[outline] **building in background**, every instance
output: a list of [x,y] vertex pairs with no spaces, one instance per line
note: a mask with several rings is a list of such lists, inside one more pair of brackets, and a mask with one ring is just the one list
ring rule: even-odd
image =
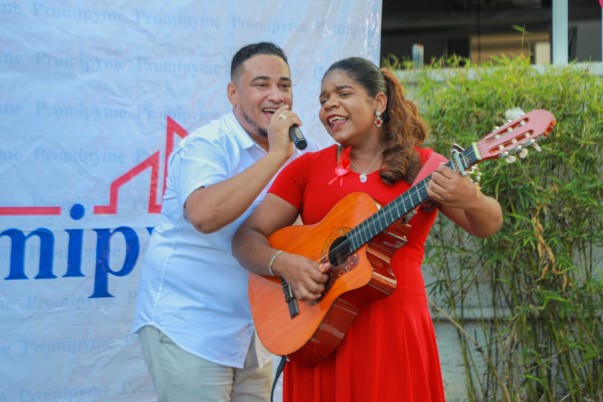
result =
[[[425,64],[434,58],[456,55],[468,58],[475,64],[486,62],[493,56],[503,54],[514,56],[521,54],[529,54],[534,64],[547,64],[551,62],[552,36],[552,0],[424,0],[417,2],[409,2],[398,0],[383,0],[381,59],[392,55],[401,60],[413,60],[413,44],[416,58],[422,49]],[[597,0],[568,0],[568,55],[570,61],[589,62],[602,62],[601,6]]]

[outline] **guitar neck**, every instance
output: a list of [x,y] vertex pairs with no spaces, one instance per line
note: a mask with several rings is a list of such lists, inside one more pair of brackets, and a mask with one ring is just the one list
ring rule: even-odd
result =
[[[346,235],[350,254],[367,243],[394,223],[405,216],[419,206],[428,199],[427,190],[428,185],[431,178],[431,173],[428,176],[410,188],[404,193],[382,208],[377,212],[348,232]],[[471,147],[456,154],[454,159],[449,161],[444,165],[456,171],[463,172],[468,168],[481,160],[478,149],[474,143]]]

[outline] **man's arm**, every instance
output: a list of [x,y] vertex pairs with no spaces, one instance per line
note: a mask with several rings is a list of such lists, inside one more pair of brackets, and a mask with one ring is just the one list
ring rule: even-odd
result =
[[186,201],[184,207],[187,218],[196,229],[203,233],[212,233],[222,228],[235,220],[245,212],[255,199],[268,184],[272,178],[287,161],[293,153],[293,146],[288,134],[291,123],[302,124],[294,114],[289,114],[289,119],[278,119],[279,113],[289,108],[284,105],[275,112],[268,128],[268,154],[239,174],[219,183],[193,191]]
[[210,186],[197,189],[187,199],[185,205],[185,213],[192,225],[199,231],[203,233],[212,233],[232,222],[244,213],[266,185],[270,182],[271,179],[285,163],[290,156],[283,152],[269,152],[266,156],[239,174],[227,180]]

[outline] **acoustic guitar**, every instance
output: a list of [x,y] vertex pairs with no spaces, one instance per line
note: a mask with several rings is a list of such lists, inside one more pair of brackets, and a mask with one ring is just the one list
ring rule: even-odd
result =
[[[273,247],[304,256],[318,262],[329,260],[332,266],[324,293],[316,303],[298,302],[284,278],[249,274],[249,295],[252,316],[260,339],[269,351],[301,364],[312,365],[327,357],[344,337],[346,331],[363,306],[390,295],[396,287],[396,280],[389,263],[394,252],[405,244],[408,226],[404,221],[427,199],[427,187],[432,173],[421,169],[425,178],[416,181],[407,191],[382,208],[368,194],[352,193],[340,200],[320,223],[312,225],[299,225],[282,228],[271,235],[268,240]],[[499,157],[512,161],[518,156],[525,157],[529,145],[540,151],[537,141],[547,136],[556,123],[554,116],[546,110],[533,110],[495,130],[467,149],[455,148],[446,165],[464,175],[482,161]]]

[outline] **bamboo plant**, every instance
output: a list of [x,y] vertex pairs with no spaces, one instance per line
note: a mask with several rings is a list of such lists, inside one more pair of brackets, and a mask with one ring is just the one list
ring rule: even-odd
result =
[[557,124],[546,140],[540,144],[543,152],[530,152],[528,158],[512,164],[501,162],[480,164],[481,179],[479,183],[485,193],[496,197],[503,208],[504,226],[499,233],[488,239],[472,239],[444,219],[438,219],[428,240],[426,268],[434,279],[428,285],[434,313],[447,318],[457,329],[460,352],[463,358],[468,399],[472,401],[603,401],[603,82],[588,67],[572,64],[560,67],[535,68],[528,59],[500,57],[486,65],[472,66],[467,60],[453,59],[405,74],[401,77],[431,129],[428,145],[444,155],[448,155],[453,144],[469,145],[507,121],[506,111],[545,109],[555,114]]

